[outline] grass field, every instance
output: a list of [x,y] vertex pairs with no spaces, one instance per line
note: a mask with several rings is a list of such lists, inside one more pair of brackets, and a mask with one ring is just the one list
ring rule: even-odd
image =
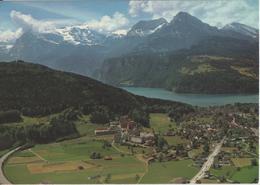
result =
[[203,153],[203,148],[201,147],[197,149],[192,149],[192,150],[188,152],[188,156],[191,158],[194,158],[198,156]]
[[174,145],[175,146],[179,144],[187,144],[190,142],[186,139],[182,138],[179,136],[164,136],[164,137],[168,143],[170,145]]
[[222,151],[230,153],[234,153],[232,152],[239,150],[235,147],[222,147],[221,150]]
[[137,153],[142,154],[147,154],[152,153],[152,148],[146,148],[135,146],[137,147],[132,147],[132,149],[130,147],[122,145],[116,144],[114,145],[121,151],[123,152],[121,153],[132,154],[132,150],[133,150],[134,155],[135,154],[139,154]]
[[192,166],[191,166],[193,162],[192,160],[181,160],[183,161],[179,161],[159,162],[153,163],[149,166],[149,170],[147,174],[146,173],[144,177],[141,182],[142,183],[170,183],[176,178],[180,177],[184,177],[190,179],[199,171],[199,169]]
[[250,166],[248,167],[241,168],[241,170],[236,172],[232,177],[232,180],[242,183],[252,183],[257,177],[258,179],[258,172],[259,174],[258,167],[259,166],[253,166],[255,167]]
[[203,63],[205,64],[199,64],[201,65],[190,67],[192,68],[182,67],[180,71],[183,74],[193,75],[199,73],[199,74],[201,73],[205,73],[215,71],[219,70],[218,69],[207,63]]
[[59,114],[53,114],[51,115],[39,117],[34,117],[22,116],[22,121],[20,122],[11,123],[11,124],[9,123],[3,124],[1,125],[11,126],[26,125],[38,124],[43,123],[49,123],[52,118],[58,115]]
[[231,160],[236,167],[240,167],[249,166],[251,165],[251,160],[253,159],[249,158],[231,158]]
[[[175,128],[177,127],[175,122],[171,122],[169,116],[168,118],[167,114],[156,113],[152,113],[151,115],[150,113],[150,124],[151,128],[153,128],[154,129],[156,133],[160,132],[162,133],[166,131],[170,128]],[[169,126],[170,124],[171,126],[171,127]]]
[[243,167],[239,170],[237,170],[237,168],[233,166],[225,166],[221,168],[216,170],[215,169],[211,169],[210,172],[216,176],[219,177],[224,176],[229,179],[233,181],[239,182],[242,183],[251,183],[255,180],[254,179],[258,177],[258,166],[251,166]]
[[231,178],[232,176],[236,171],[236,167],[232,166],[224,166],[219,169],[210,169],[211,174],[212,174],[218,177],[225,176],[228,178]]
[[117,151],[111,147],[107,148],[106,149],[102,148],[104,141],[100,140],[91,139],[87,137],[81,137],[83,138],[75,139],[58,143],[54,143],[45,145],[38,145],[31,149],[48,161],[53,161],[76,160],[83,160],[88,159],[92,152],[97,152],[101,153],[102,156],[111,155],[118,155]]

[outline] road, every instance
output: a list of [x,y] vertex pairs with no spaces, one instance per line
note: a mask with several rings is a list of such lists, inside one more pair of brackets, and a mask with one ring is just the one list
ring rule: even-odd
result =
[[12,184],[12,183],[8,181],[8,180],[5,176],[3,171],[3,167],[5,160],[7,160],[8,157],[15,152],[21,148],[19,147],[18,147],[2,156],[0,160],[0,168],[1,166],[0,175],[0,184]]
[[203,165],[201,169],[190,181],[191,184],[195,184],[197,181],[198,180],[202,179],[205,175],[205,172],[208,171],[214,162],[214,157],[219,153],[225,139],[225,137],[220,141],[222,142],[218,143],[213,152],[209,155],[207,160]]

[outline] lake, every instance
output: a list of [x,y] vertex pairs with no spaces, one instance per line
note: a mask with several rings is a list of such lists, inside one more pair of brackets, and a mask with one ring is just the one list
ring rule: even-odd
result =
[[191,94],[177,93],[158,88],[153,88],[133,87],[120,87],[134,94],[143,96],[151,98],[156,98],[181,102],[199,106],[208,106],[221,105],[237,103],[237,102],[242,103],[258,103],[259,99],[259,98],[258,94],[253,95],[229,94],[210,95],[204,94]]

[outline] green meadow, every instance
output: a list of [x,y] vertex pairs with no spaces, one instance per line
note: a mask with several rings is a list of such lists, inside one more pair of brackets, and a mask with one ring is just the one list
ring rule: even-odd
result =
[[[112,147],[103,148],[103,141],[83,137],[83,138],[57,143],[42,145],[37,145],[30,150],[21,151],[13,155],[7,162],[4,167],[5,173],[10,181],[16,183],[92,183],[104,183],[108,181],[112,183],[123,181],[131,183],[136,183],[136,175],[141,176],[145,170],[145,164],[131,155],[122,155]],[[101,154],[102,158],[100,159],[91,159],[90,156],[92,152],[97,152]],[[111,156],[113,160],[103,160],[104,156]],[[106,179],[109,174],[110,178]],[[83,165],[83,169],[79,168]]]
[[191,179],[199,170],[200,169],[192,166],[193,162],[192,160],[183,160],[179,161],[159,162],[151,163],[151,165],[149,165],[149,169],[147,175],[146,173],[141,182],[142,183],[172,183],[176,178],[183,177],[189,179]]

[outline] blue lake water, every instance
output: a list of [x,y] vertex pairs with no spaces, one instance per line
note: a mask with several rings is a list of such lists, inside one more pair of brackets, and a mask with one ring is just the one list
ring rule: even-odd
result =
[[242,103],[257,103],[259,102],[259,98],[258,94],[253,95],[223,94],[218,95],[196,94],[189,94],[177,93],[158,88],[153,88],[131,87],[122,87],[122,89],[124,89],[134,94],[152,98],[156,98],[181,102],[199,106],[208,106],[221,105],[237,103],[237,102]]

